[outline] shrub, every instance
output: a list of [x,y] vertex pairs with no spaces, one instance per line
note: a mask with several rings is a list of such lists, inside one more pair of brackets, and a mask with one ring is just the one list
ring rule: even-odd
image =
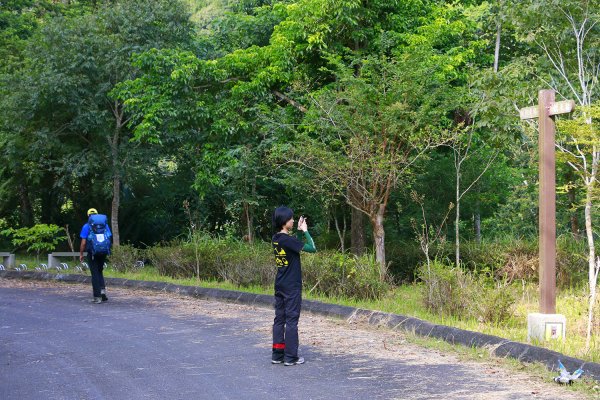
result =
[[472,300],[473,307],[471,310],[471,315],[481,322],[490,323],[498,325],[506,321],[513,316],[513,310],[516,300],[514,293],[510,285],[500,283],[493,287],[479,286],[480,292]]
[[[274,260],[272,247],[269,243],[261,242],[250,244],[238,240],[214,238],[205,235],[191,243],[175,244],[153,247],[147,250],[147,257],[161,275],[189,278],[196,276],[196,261],[200,263],[200,279],[218,279],[231,282],[239,286],[260,285],[264,287],[272,286],[277,271]],[[312,291],[326,295],[362,299],[375,299],[381,297],[390,287],[389,283],[380,281],[378,265],[372,256],[365,255],[357,257],[332,251],[327,251],[314,254],[303,254],[302,259],[303,276],[305,290]]]
[[458,268],[449,267],[438,261],[433,261],[430,266],[424,265],[419,269],[419,277],[424,282],[423,299],[425,306],[432,312],[443,315],[452,316],[462,319],[473,318],[481,322],[500,324],[508,320],[513,314],[513,308],[516,300],[513,290],[507,281],[497,281],[492,275],[475,277],[471,272]]
[[150,262],[157,270],[160,275],[168,276],[174,278],[187,278],[195,276],[195,258],[193,252],[182,246],[171,245],[167,246],[155,246],[147,250],[147,256]]
[[147,252],[150,263],[155,266],[160,274],[172,277],[192,278],[196,276],[197,261],[199,264],[200,279],[219,279],[231,282],[239,286],[248,286],[254,284],[264,285],[273,284],[275,271],[271,247],[267,244],[260,243],[252,245],[233,239],[212,238],[208,235],[204,235],[193,243],[188,242],[180,244],[174,243],[167,246],[154,246]]
[[221,240],[222,251],[216,259],[216,267],[219,277],[225,281],[229,281],[239,286],[248,286],[254,284],[264,286],[273,286],[276,270],[271,246],[265,243],[257,243],[252,245],[235,240]]
[[[518,280],[525,280],[534,283],[538,278],[538,248],[537,239],[524,239],[506,238],[501,240],[479,242],[465,241],[461,244],[461,256],[462,266],[476,275],[492,273],[499,280],[508,280],[509,283]],[[587,249],[585,240],[575,240],[568,235],[557,238],[557,286],[562,287],[578,287],[587,283]],[[392,257],[391,273],[394,274],[394,279],[403,281],[409,279],[410,269],[405,259],[399,267],[397,263],[404,255],[418,266],[425,261],[423,257],[419,258],[417,244],[404,243],[402,247],[394,246],[391,251]],[[454,248],[450,242],[439,252],[437,260],[447,260],[450,264],[454,259]],[[415,276],[420,276],[420,272],[416,272]]]
[[379,275],[379,266],[372,255],[365,255],[358,257],[333,251],[327,251],[314,254],[303,255],[302,263],[304,284],[305,289],[309,292],[314,292],[329,296],[337,296],[358,299],[378,299],[389,290],[390,286],[388,282],[381,282]]
[[41,253],[53,251],[58,245],[66,239],[65,229],[56,225],[50,224],[37,224],[32,227],[27,227],[16,229],[12,228],[8,228],[1,231],[0,235],[11,237],[12,244],[17,247],[26,247],[27,252],[35,251],[38,258]]
[[118,272],[130,272],[138,269],[143,265],[139,262],[144,260],[145,256],[144,251],[136,248],[130,245],[120,245],[112,248],[110,257],[109,258],[109,265]]
[[414,282],[418,275],[418,266],[425,262],[425,256],[417,243],[414,241],[412,242],[394,242],[386,243],[386,260],[390,262],[389,272],[393,281],[397,283],[408,282]]
[[[559,237],[557,243],[557,285],[560,287],[579,287],[583,285],[587,285],[588,273],[588,249],[586,239],[574,240],[569,237]],[[596,255],[600,249],[596,248]]]
[[470,292],[473,286],[473,280],[470,274],[464,272],[459,268],[451,268],[436,260],[432,262],[429,266],[423,265],[419,271],[419,277],[424,283],[424,304],[428,310],[438,314],[463,317],[468,313]]

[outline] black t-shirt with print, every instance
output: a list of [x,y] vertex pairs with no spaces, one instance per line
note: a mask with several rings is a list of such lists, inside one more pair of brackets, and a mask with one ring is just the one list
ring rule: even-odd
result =
[[275,289],[281,288],[284,289],[296,289],[302,287],[302,282],[300,258],[300,252],[305,244],[298,239],[285,233],[278,233],[273,236],[272,241],[275,257],[276,265],[278,269],[275,281]]

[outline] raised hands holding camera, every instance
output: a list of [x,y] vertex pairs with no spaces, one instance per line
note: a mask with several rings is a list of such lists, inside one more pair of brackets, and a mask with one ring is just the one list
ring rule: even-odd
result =
[[299,220],[298,221],[298,230],[305,232],[307,231],[307,224],[306,219],[304,216],[300,216]]

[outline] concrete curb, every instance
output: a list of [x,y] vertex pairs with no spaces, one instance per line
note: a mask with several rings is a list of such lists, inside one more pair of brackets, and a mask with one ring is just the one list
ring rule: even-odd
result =
[[[581,367],[586,371],[584,375],[600,381],[600,364],[581,360],[550,350],[489,335],[431,323],[412,317],[339,305],[322,303],[317,301],[303,300],[302,309],[312,313],[349,320],[355,319],[366,322],[372,325],[384,325],[391,329],[412,332],[418,335],[440,339],[452,344],[459,344],[470,347],[479,347],[486,348],[494,355],[500,357],[510,357],[525,362],[538,362],[543,364],[551,370],[556,370],[558,359],[571,371]],[[106,278],[106,283],[110,286],[118,286],[153,290],[190,296],[202,299],[213,299],[252,305],[273,306],[273,296],[229,290],[197,287],[158,282],[129,280],[120,278]],[[0,278],[11,279],[36,280],[49,280],[73,283],[90,283],[92,277],[81,275],[22,271],[0,271]]]

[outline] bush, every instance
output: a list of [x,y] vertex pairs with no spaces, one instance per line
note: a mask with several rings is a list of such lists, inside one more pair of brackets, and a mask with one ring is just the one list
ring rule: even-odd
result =
[[[464,241],[461,245],[461,260],[463,267],[477,275],[492,273],[499,280],[508,280],[509,283],[518,280],[525,280],[531,282],[536,282],[538,278],[538,248],[537,239],[523,239],[508,238],[500,240],[478,243],[471,241]],[[578,287],[587,283],[587,250],[585,240],[575,240],[568,236],[558,237],[557,246],[557,286],[562,287]],[[388,258],[392,261],[390,270],[395,281],[414,280],[415,276],[420,276],[418,268],[425,260],[416,243],[404,243],[389,246]],[[437,260],[447,260],[451,264],[454,259],[454,249],[452,243],[447,243],[437,255]]]
[[[516,280],[537,281],[538,277],[539,253],[537,240],[508,239],[501,241],[478,244],[469,241],[462,248],[463,259],[468,267],[476,271],[493,271],[497,279],[506,279],[509,283]],[[584,240],[576,241],[569,237],[562,237],[557,240],[557,257],[556,261],[557,277],[557,286],[562,287],[576,286],[586,282],[587,261],[586,256],[586,244]]]
[[500,324],[508,320],[513,314],[513,309],[516,299],[513,291],[507,281],[498,281],[490,276],[483,275],[476,277],[469,271],[458,268],[449,267],[438,261],[433,261],[430,266],[424,265],[419,269],[419,277],[424,282],[423,301],[428,310],[441,315],[452,316],[462,319],[474,318],[481,322]]
[[198,266],[200,279],[219,279],[231,282],[239,286],[247,286],[255,284],[262,285],[273,284],[275,271],[271,247],[265,243],[252,245],[233,239],[210,238],[207,234],[197,238],[193,243],[187,242],[179,244],[175,243],[167,246],[156,246],[149,249],[147,253],[151,264],[157,268],[159,274],[172,277],[191,278],[198,276],[196,269]]
[[468,313],[469,305],[470,290],[472,289],[473,283],[471,275],[462,271],[460,268],[451,268],[438,261],[434,261],[429,266],[423,265],[419,271],[419,277],[424,283],[424,304],[428,310],[441,315],[450,315],[459,317],[463,317]]
[[160,275],[168,276],[174,278],[187,278],[195,276],[195,258],[193,252],[182,246],[171,245],[167,246],[155,246],[147,250],[146,254],[150,262],[157,270]]
[[65,229],[56,225],[50,224],[37,224],[32,227],[27,227],[16,229],[12,228],[8,228],[1,231],[0,235],[10,237],[12,244],[18,248],[25,247],[28,252],[35,251],[38,258],[41,253],[54,251],[58,245],[66,239]]
[[233,283],[239,286],[248,286],[254,284],[264,286],[273,286],[276,270],[273,255],[272,247],[266,243],[259,243],[251,245],[246,243],[234,240],[221,240],[221,252],[216,258],[216,269],[220,278]]
[[[176,278],[190,278],[196,276],[196,262],[200,263],[200,279],[218,279],[231,282],[239,286],[259,285],[265,287],[273,286],[277,270],[274,262],[272,246],[268,243],[260,242],[251,245],[238,240],[213,238],[207,235],[201,235],[192,242],[151,247],[146,253],[150,263],[156,267],[159,274]],[[367,255],[359,257],[343,254],[333,251],[327,251],[314,254],[302,254],[302,265],[305,290],[331,296],[340,296],[358,299],[379,299],[390,287],[389,283],[380,281],[378,265],[372,257]]]
[[386,260],[390,263],[389,272],[393,281],[397,283],[408,282],[414,282],[418,275],[418,266],[425,262],[425,256],[417,243],[414,241],[412,242],[394,242],[386,243]]
[[508,284],[499,283],[492,287],[486,287],[482,285],[479,286],[479,293],[475,293],[475,295],[472,299],[474,307],[471,310],[471,315],[481,322],[490,323],[498,325],[504,323],[513,316],[513,310],[516,300],[514,292]]
[[140,269],[143,264],[139,261],[144,261],[145,257],[144,251],[136,248],[130,245],[120,245],[112,248],[108,263],[114,270],[121,272],[131,272]]
[[365,255],[358,257],[333,251],[327,251],[314,254],[303,255],[302,263],[304,284],[305,289],[309,292],[314,292],[329,296],[337,296],[358,299],[378,299],[389,290],[390,286],[388,282],[381,282],[379,275],[379,266],[371,255]]

